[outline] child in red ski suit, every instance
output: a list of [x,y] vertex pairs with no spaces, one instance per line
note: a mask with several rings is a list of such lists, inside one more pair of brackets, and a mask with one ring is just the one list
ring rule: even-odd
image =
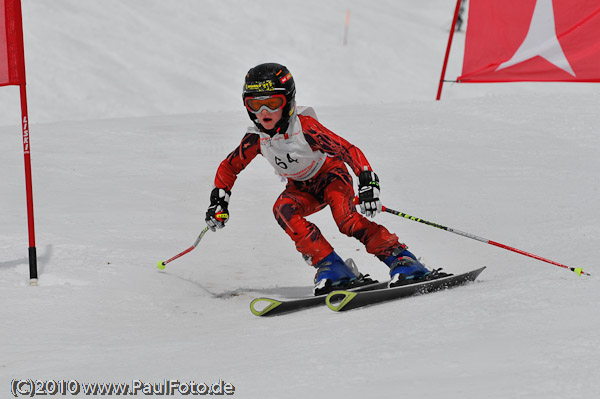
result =
[[249,70],[245,80],[243,99],[249,115],[254,122],[237,148],[222,161],[217,171],[206,217],[207,225],[213,230],[224,227],[229,215],[228,210],[229,197],[238,174],[259,154],[266,158],[280,175],[287,179],[287,185],[273,206],[274,215],[278,223],[291,238],[306,261],[317,269],[314,291],[315,295],[372,282],[344,263],[321,233],[317,226],[308,221],[305,217],[329,206],[339,231],[364,243],[367,252],[376,256],[390,267],[391,286],[403,284],[406,280],[421,278],[430,273],[396,236],[380,225],[359,214],[355,209],[353,181],[345,165],[359,178],[359,202],[362,212],[372,218],[382,209],[379,199],[379,181],[361,150],[319,123],[312,108],[297,108],[295,102],[295,84],[290,72],[281,64],[269,63],[259,65]]

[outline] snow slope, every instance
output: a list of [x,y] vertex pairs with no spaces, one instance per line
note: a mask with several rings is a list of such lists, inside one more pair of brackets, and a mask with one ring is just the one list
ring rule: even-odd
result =
[[[439,0],[426,2],[382,1],[373,6],[359,1],[304,2],[279,6],[280,2],[210,2],[178,1],[176,10],[158,1],[56,1],[48,2],[24,1],[38,254],[40,278],[38,287],[28,287],[27,230],[18,107],[3,107],[0,122],[0,204],[0,297],[4,322],[0,334],[0,391],[8,398],[12,379],[75,379],[81,382],[160,382],[166,379],[212,383],[221,379],[235,386],[234,398],[358,398],[381,397],[448,398],[595,398],[600,394],[599,288],[596,251],[600,243],[598,93],[595,85],[447,85],[442,102],[433,101],[453,3]],[[504,243],[572,266],[583,267],[589,277],[391,215],[378,215],[376,220],[395,232],[428,265],[457,273],[488,265],[477,283],[453,290],[336,315],[324,307],[270,319],[260,319],[248,312],[249,301],[259,295],[287,298],[309,294],[314,270],[306,266],[271,215],[271,204],[284,187],[265,160],[257,159],[240,176],[232,196],[230,221],[224,230],[206,235],[196,250],[158,271],[155,264],[189,247],[200,231],[216,166],[237,145],[249,121],[238,99],[243,75],[250,65],[276,59],[290,67],[297,81],[299,104],[315,105],[320,121],[362,148],[381,179],[383,202],[391,208]],[[385,280],[387,268],[365,252],[360,243],[339,234],[326,210],[311,217],[343,257],[353,257],[363,272]],[[343,24],[347,8],[352,9],[349,46],[342,47]],[[1,88],[1,101],[18,102],[14,88]]]

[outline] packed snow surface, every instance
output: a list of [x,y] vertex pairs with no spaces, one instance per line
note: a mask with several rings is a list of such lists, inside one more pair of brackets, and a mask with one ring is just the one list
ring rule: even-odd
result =
[[[0,88],[0,204],[0,297],[3,325],[0,331],[0,396],[8,398],[15,379],[125,383],[170,381],[231,384],[238,398],[343,398],[401,397],[412,398],[595,398],[600,396],[600,289],[597,257],[600,244],[600,147],[597,84],[539,84],[445,85],[441,102],[434,101],[454,6],[453,1],[242,1],[58,0],[39,2],[23,0],[39,285],[29,286],[27,226],[18,88]],[[156,264],[188,248],[205,226],[204,217],[217,165],[239,142],[250,122],[240,100],[244,74],[251,66],[268,60],[286,64],[295,76],[298,104],[314,106],[321,123],[361,148],[380,177],[384,206],[530,252],[592,274],[580,277],[569,270],[389,214],[376,217],[430,267],[457,273],[488,266],[476,282],[463,287],[337,314],[323,307],[272,318],[257,318],[248,309],[254,297],[290,298],[310,295],[314,270],[306,265],[272,216],[272,204],[285,186],[260,156],[240,175],[231,195],[230,220],[224,230],[207,233],[196,249],[158,271]],[[311,217],[343,258],[352,257],[362,271],[384,281],[388,268],[369,254],[359,242],[339,234],[327,208]],[[464,32],[456,35],[447,78],[459,76]],[[347,10],[351,10],[347,46],[342,45]]]

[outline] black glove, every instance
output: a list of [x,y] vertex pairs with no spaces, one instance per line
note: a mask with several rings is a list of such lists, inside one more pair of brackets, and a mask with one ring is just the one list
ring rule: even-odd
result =
[[206,217],[205,219],[208,226],[212,231],[216,231],[217,228],[220,229],[224,227],[229,218],[228,205],[231,192],[228,190],[214,188],[211,193],[210,198],[210,205],[206,213]]
[[379,180],[376,174],[372,171],[364,170],[359,175],[359,202],[362,214],[366,214],[367,217],[373,217],[378,213],[382,211],[382,205],[379,199],[380,190],[379,189]]

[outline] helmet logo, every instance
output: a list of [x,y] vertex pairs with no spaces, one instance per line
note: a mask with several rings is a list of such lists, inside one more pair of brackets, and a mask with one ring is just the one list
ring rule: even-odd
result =
[[263,92],[274,91],[275,89],[273,82],[271,80],[267,80],[267,81],[248,83],[245,84],[245,91],[255,92]]
[[288,81],[288,80],[292,78],[291,72],[290,74],[288,71],[288,74],[281,78],[280,77],[280,82],[283,84]]

